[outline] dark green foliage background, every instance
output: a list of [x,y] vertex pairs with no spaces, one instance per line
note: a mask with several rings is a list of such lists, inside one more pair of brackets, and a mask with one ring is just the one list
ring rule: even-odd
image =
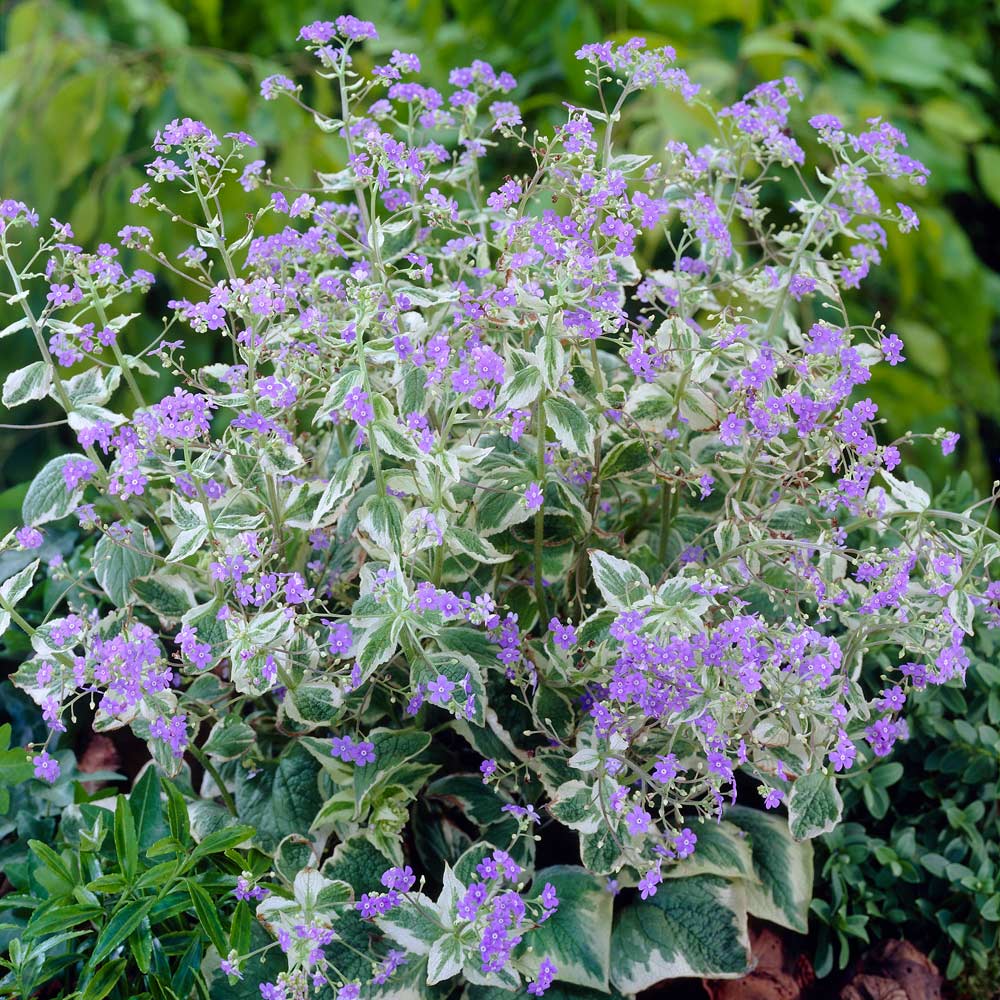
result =
[[[443,87],[449,68],[481,57],[519,76],[518,98],[531,124],[541,126],[560,114],[562,102],[587,100],[574,50],[585,40],[642,33],[654,44],[672,43],[691,75],[724,101],[733,99],[761,79],[792,73],[804,88],[805,100],[797,114],[834,111],[853,123],[882,114],[908,131],[912,152],[933,167],[931,184],[912,198],[923,222],[917,235],[891,238],[885,264],[856,298],[857,316],[867,322],[875,310],[907,343],[908,364],[878,375],[870,390],[889,420],[888,434],[946,426],[963,432],[961,460],[983,489],[1000,473],[1000,378],[997,373],[1000,251],[993,235],[1000,220],[1000,129],[997,125],[998,6],[974,0],[691,0],[559,0],[543,4],[521,0],[367,0],[356,12],[377,22],[383,38],[368,56],[397,47],[420,53],[428,81]],[[259,78],[280,70],[306,78],[311,62],[294,40],[301,23],[342,13],[349,5],[307,0],[9,0],[0,6],[0,195],[28,201],[42,216],[70,220],[82,244],[111,238],[125,222],[148,224],[174,254],[184,248],[163,216],[128,205],[128,193],[142,181],[156,127],[179,115],[203,119],[218,132],[244,127],[259,139],[277,178],[307,185],[312,171],[338,169],[335,143],[286,102],[265,102],[258,97]],[[0,494],[0,530],[14,522],[24,484],[45,457],[60,449],[62,429],[0,433]],[[634,105],[624,126],[633,149],[655,152],[669,136],[697,142],[706,124],[697,115],[649,95]],[[6,340],[0,375],[33,359],[29,341]],[[171,291],[165,279],[146,305],[151,321],[130,334],[137,342],[150,332]],[[939,482],[955,466],[928,448],[911,456]],[[41,403],[0,421],[33,424],[53,415]],[[326,88],[310,84],[309,97],[323,109],[332,105]],[[208,339],[191,338],[189,357],[211,351]],[[230,203],[235,219],[247,205]]]
[[[653,44],[673,44],[691,77],[728,102],[762,79],[794,74],[805,94],[797,117],[833,111],[854,126],[875,115],[888,118],[908,132],[913,154],[933,168],[930,184],[910,197],[922,220],[919,233],[891,238],[885,262],[854,299],[855,316],[866,323],[875,311],[905,341],[908,364],[892,370],[882,365],[869,391],[888,420],[887,435],[946,426],[964,435],[958,455],[946,460],[930,446],[907,454],[939,487],[962,466],[982,491],[1000,474],[1000,276],[1000,138],[997,79],[1000,45],[1000,5],[994,0],[551,0],[365,0],[354,12],[376,22],[383,37],[367,57],[397,48],[420,53],[426,81],[444,88],[449,68],[483,58],[519,77],[518,99],[530,124],[542,127],[560,115],[562,102],[583,103],[589,98],[573,51],[585,41],[642,34]],[[349,5],[304,0],[0,0],[0,196],[27,201],[42,215],[70,221],[81,244],[110,240],[125,223],[149,225],[172,255],[185,248],[164,217],[128,205],[128,193],[142,181],[156,127],[179,115],[202,119],[218,132],[245,128],[259,140],[276,179],[308,185],[312,171],[339,169],[337,145],[287,102],[263,102],[258,95],[259,78],[280,70],[305,80],[312,63],[294,40],[301,24],[345,12]],[[870,832],[850,826],[831,837],[819,912],[831,928],[819,946],[832,965],[865,925],[878,938],[900,925],[917,936],[938,922],[949,938],[938,957],[945,966],[952,950],[980,960],[994,922],[976,914],[998,889],[996,850],[961,831],[970,822],[996,833],[997,807],[974,816],[977,789],[996,786],[998,715],[993,648],[981,655],[969,694],[953,693],[914,715],[914,738],[902,755],[911,766],[925,759],[926,775],[906,779],[896,768],[859,777],[848,815]],[[63,427],[0,431],[0,534],[16,525],[27,482],[44,461],[71,443]],[[624,128],[633,151],[656,152],[669,137],[697,143],[707,124],[698,114],[647,94],[631,107]],[[172,291],[165,275],[144,307],[148,323],[130,330],[133,349],[154,329]],[[16,336],[4,341],[0,377],[34,359],[31,341]],[[9,413],[0,406],[0,424],[39,424],[59,415],[38,402]],[[209,338],[191,335],[186,355],[195,364],[208,362],[213,348]],[[307,83],[309,99],[323,110],[334,106],[322,82]],[[227,204],[235,225],[247,203]],[[0,328],[14,318],[0,303]],[[932,741],[941,748],[927,759],[923,748]]]

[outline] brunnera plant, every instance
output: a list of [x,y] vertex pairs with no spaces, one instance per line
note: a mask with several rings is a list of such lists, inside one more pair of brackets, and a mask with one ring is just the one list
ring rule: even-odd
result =
[[[63,406],[80,449],[47,463],[26,492],[22,527],[4,541],[26,564],[0,588],[2,624],[28,633],[33,653],[13,679],[43,710],[51,741],[31,749],[37,778],[58,779],[57,740],[67,718],[92,711],[96,731],[131,726],[188,815],[175,825],[200,843],[233,825],[250,854],[231,852],[195,908],[209,941],[190,988],[222,996],[446,996],[459,985],[473,997],[639,991],[670,975],[738,976],[748,968],[747,914],[805,931],[812,877],[811,838],[834,827],[842,812],[837,778],[889,752],[907,733],[902,708],[915,691],[963,677],[975,618],[997,624],[1000,586],[989,579],[999,537],[987,527],[992,498],[960,513],[934,507],[929,491],[899,471],[909,440],[880,441],[877,404],[863,394],[873,366],[903,362],[903,342],[880,325],[852,325],[842,298],[878,263],[888,224],[904,232],[919,224],[908,204],[882,205],[868,184],[876,176],[922,185],[927,173],[891,124],[873,120],[854,133],[830,115],[811,119],[825,167],[811,169],[786,123],[795,80],[768,82],[713,115],[717,137],[698,150],[672,142],[659,160],[618,152],[613,138],[625,101],[647,87],[703,101],[668,49],[600,43],[579,50],[597,107],[571,107],[554,135],[528,135],[510,95],[517,81],[481,62],[453,70],[448,96],[413,81],[421,60],[396,50],[366,78],[354,71],[352,51],[378,36],[372,24],[347,15],[300,32],[342,102],[338,120],[311,110],[290,78],[266,78],[262,96],[285,99],[342,142],[345,168],[300,191],[274,184],[252,138],[184,118],[163,127],[134,203],[189,230],[192,245],[175,261],[160,252],[139,220],[89,254],[57,220],[32,248],[22,244],[40,220],[21,202],[0,202],[0,250],[22,318],[2,333],[34,337],[41,359],[5,380],[6,406],[49,395]],[[141,254],[178,289],[160,335],[136,357],[123,353],[118,298],[155,281]],[[30,931],[52,904],[20,896],[29,930],[17,961],[59,959],[62,977],[98,925],[82,914],[68,944]],[[153,879],[97,883],[116,912],[139,913],[162,888]],[[140,920],[109,953],[132,989],[151,988],[131,935],[153,933]],[[80,531],[71,556],[42,566],[29,552],[71,517]],[[478,167],[508,147],[534,166],[487,192]],[[219,194],[236,184],[247,192],[247,231],[226,231]],[[796,177],[802,193],[780,218],[766,196],[775,176]],[[189,368],[184,344],[217,337],[224,362]],[[52,581],[44,618],[17,610],[41,574]],[[159,365],[175,378],[170,395],[148,400],[141,386]],[[174,881],[185,858],[177,836],[158,845]],[[859,681],[872,656],[884,665],[875,691]],[[120,385],[133,397],[130,417],[110,408]],[[274,236],[254,231],[266,213],[284,220]],[[237,900],[239,934],[218,930]],[[245,930],[250,903],[262,928]],[[958,436],[936,434],[947,454]]]

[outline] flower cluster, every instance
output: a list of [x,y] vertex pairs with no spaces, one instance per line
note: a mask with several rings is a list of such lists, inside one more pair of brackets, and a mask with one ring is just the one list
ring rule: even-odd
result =
[[[811,119],[823,169],[804,169],[807,147],[791,135],[797,85],[792,79],[762,84],[715,115],[719,139],[696,149],[674,140],[653,155],[620,154],[614,146],[623,106],[645,88],[665,88],[673,101],[703,102],[669,48],[650,49],[642,39],[584,46],[579,53],[601,110],[572,107],[551,134],[529,134],[513,98],[518,82],[481,60],[454,70],[446,94],[416,81],[422,60],[397,50],[366,77],[356,47],[378,37],[374,26],[351,15],[303,26],[300,37],[342,102],[336,118],[305,104],[303,90],[283,74],[267,77],[260,90],[311,116],[343,155],[309,190],[282,191],[247,135],[185,118],[163,126],[135,210],[176,218],[197,242],[173,261],[151,244],[150,229],[131,224],[92,254],[73,244],[72,230],[56,220],[21,265],[16,235],[40,222],[24,204],[0,201],[0,248],[43,368],[14,373],[27,399],[50,393],[65,409],[78,446],[41,470],[24,499],[24,525],[2,542],[24,566],[0,593],[0,616],[14,615],[45,559],[58,604],[42,624],[11,618],[30,635],[32,654],[13,681],[42,707],[54,749],[66,712],[85,699],[97,708],[97,725],[131,725],[165,774],[206,773],[199,794],[232,813],[270,780],[296,814],[297,828],[262,821],[261,847],[274,855],[274,884],[245,873],[235,883],[236,900],[257,903],[289,970],[259,990],[265,1000],[300,998],[313,986],[356,1000],[362,983],[425,975],[432,984],[455,977],[539,996],[570,973],[553,927],[576,905],[610,906],[595,878],[628,893],[629,906],[661,903],[673,880],[747,806],[737,801],[746,775],[767,824],[781,806],[800,842],[839,814],[836,776],[889,753],[908,734],[903,711],[927,687],[962,680],[970,659],[964,645],[979,622],[999,624],[998,550],[985,503],[960,512],[940,508],[924,478],[903,472],[916,435],[887,440],[873,392],[872,369],[904,363],[906,344],[881,325],[849,320],[844,296],[866,279],[890,240],[920,224],[915,211],[875,190],[893,182],[922,185],[927,173],[889,123],[873,120],[856,133],[830,114]],[[168,293],[165,328],[136,355],[125,295],[150,288],[143,258],[180,291]],[[534,872],[543,814],[575,834],[586,870]],[[339,856],[361,841],[391,864],[379,889]],[[75,515],[78,541],[70,566],[48,556],[47,526]],[[802,181],[801,195],[780,223],[768,205],[773,178]],[[525,168],[493,181],[488,167],[499,145]],[[336,843],[333,859],[289,874],[290,861]],[[60,776],[48,748],[33,753],[35,775],[51,783]],[[250,221],[244,236],[220,208],[236,198]],[[246,974],[245,955],[221,961],[231,979]],[[949,455],[959,444],[950,431],[928,435]],[[172,391],[153,399],[154,376],[165,373]],[[214,362],[191,367],[187,359],[217,346]],[[441,823],[404,838],[407,823]],[[449,859],[427,862],[433,842]]]

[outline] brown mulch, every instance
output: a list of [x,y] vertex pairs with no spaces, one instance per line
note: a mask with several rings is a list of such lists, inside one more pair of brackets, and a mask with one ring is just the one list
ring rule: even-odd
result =
[[737,980],[702,980],[702,987],[710,1000],[942,1000],[943,978],[934,963],[909,942],[899,939],[885,941],[871,948],[842,975],[816,980],[810,959],[800,950],[806,939],[785,933],[766,925],[751,925],[751,945],[756,967],[749,975]]

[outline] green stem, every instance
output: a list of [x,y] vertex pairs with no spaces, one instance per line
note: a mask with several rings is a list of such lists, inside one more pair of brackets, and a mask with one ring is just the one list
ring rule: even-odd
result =
[[[121,368],[124,378],[140,408],[145,408],[147,404],[129,365],[128,365],[119,345],[116,337],[111,342],[111,349],[117,363]],[[92,304],[103,329],[108,327],[108,320],[97,289],[93,281],[89,281],[89,285],[92,297]]]
[[217,786],[228,811],[233,817],[238,817],[238,812],[235,801],[227,788],[221,776],[206,754],[198,747],[192,743],[188,748],[192,755],[212,778]]
[[673,506],[674,490],[664,482],[661,487],[660,512],[660,528],[658,548],[658,558],[661,565],[665,565],[673,516]]
[[[548,616],[547,609],[547,600],[544,587],[543,576],[544,514],[544,499],[543,504],[535,514],[534,527],[534,585],[540,623],[544,626]],[[538,398],[536,420],[536,472],[539,488],[544,492],[546,476],[545,456],[547,431],[544,406],[544,393]]]
[[30,637],[35,634],[36,629],[27,622],[9,603],[0,593],[0,606],[21,629]]

